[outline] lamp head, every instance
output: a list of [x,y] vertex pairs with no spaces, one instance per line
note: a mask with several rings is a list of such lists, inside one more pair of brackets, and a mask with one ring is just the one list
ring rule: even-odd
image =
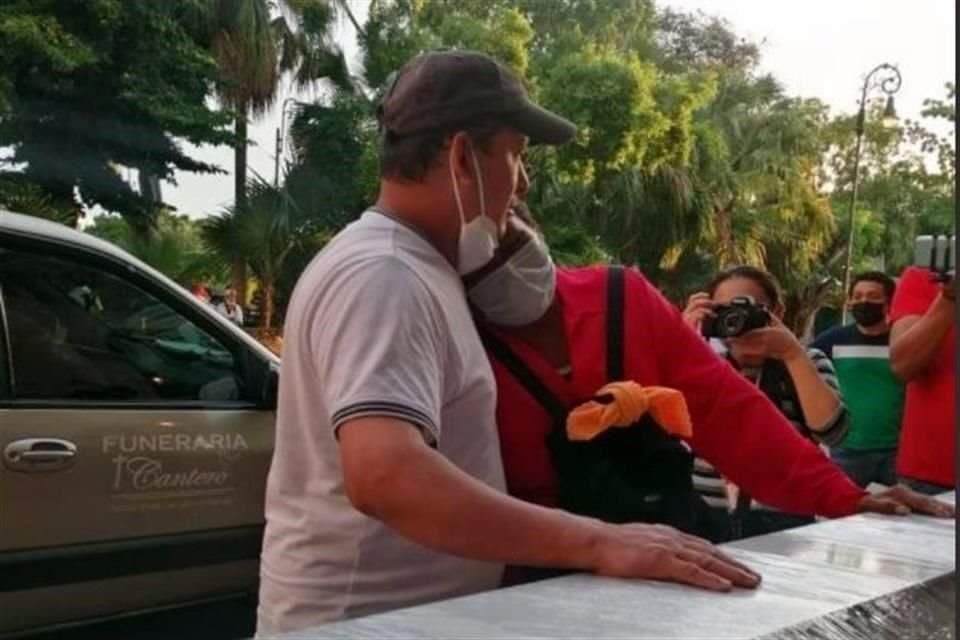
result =
[[885,128],[892,128],[897,126],[899,119],[896,112],[894,104],[894,99],[893,95],[889,95],[885,107],[882,121]]

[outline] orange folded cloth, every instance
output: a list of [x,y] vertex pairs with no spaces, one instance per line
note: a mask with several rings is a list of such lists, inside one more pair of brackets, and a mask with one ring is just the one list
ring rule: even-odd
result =
[[597,397],[609,396],[613,399],[609,402],[594,400],[583,403],[568,414],[566,426],[569,439],[575,441],[591,440],[611,427],[626,427],[635,423],[649,411],[652,417],[664,430],[673,435],[688,438],[692,437],[692,423],[683,394],[679,390],[656,386],[644,387],[633,381],[608,383],[598,391]]

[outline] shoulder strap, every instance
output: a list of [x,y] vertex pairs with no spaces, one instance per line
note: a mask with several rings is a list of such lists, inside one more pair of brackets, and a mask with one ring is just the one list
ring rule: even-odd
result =
[[607,382],[621,381],[624,377],[623,360],[624,306],[624,274],[622,265],[613,265],[608,268],[607,287],[607,322],[606,331],[607,337],[606,365]]
[[565,422],[568,411],[562,402],[541,382],[537,376],[509,346],[483,327],[477,327],[482,342],[489,353],[500,362],[536,401],[547,411],[551,418],[560,423]]

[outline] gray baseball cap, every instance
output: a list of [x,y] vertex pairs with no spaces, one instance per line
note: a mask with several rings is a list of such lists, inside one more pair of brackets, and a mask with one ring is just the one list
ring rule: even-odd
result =
[[517,76],[505,66],[488,55],[471,51],[442,51],[422,54],[412,59],[398,71],[376,111],[378,120],[385,130],[400,136],[431,130],[439,130],[481,122],[500,122],[528,137],[531,144],[558,145],[569,141],[576,133],[576,126],[567,120],[533,103]]

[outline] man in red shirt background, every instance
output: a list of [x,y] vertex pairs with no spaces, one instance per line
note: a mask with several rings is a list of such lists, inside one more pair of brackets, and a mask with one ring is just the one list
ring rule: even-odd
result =
[[955,312],[955,280],[952,274],[947,282],[939,283],[933,279],[931,270],[910,266],[902,275],[892,304],[891,317],[892,324],[890,358],[894,373],[906,383],[906,395],[897,468],[897,473],[901,482],[920,492],[934,494],[955,490],[955,472],[956,415],[955,400],[956,363]]

